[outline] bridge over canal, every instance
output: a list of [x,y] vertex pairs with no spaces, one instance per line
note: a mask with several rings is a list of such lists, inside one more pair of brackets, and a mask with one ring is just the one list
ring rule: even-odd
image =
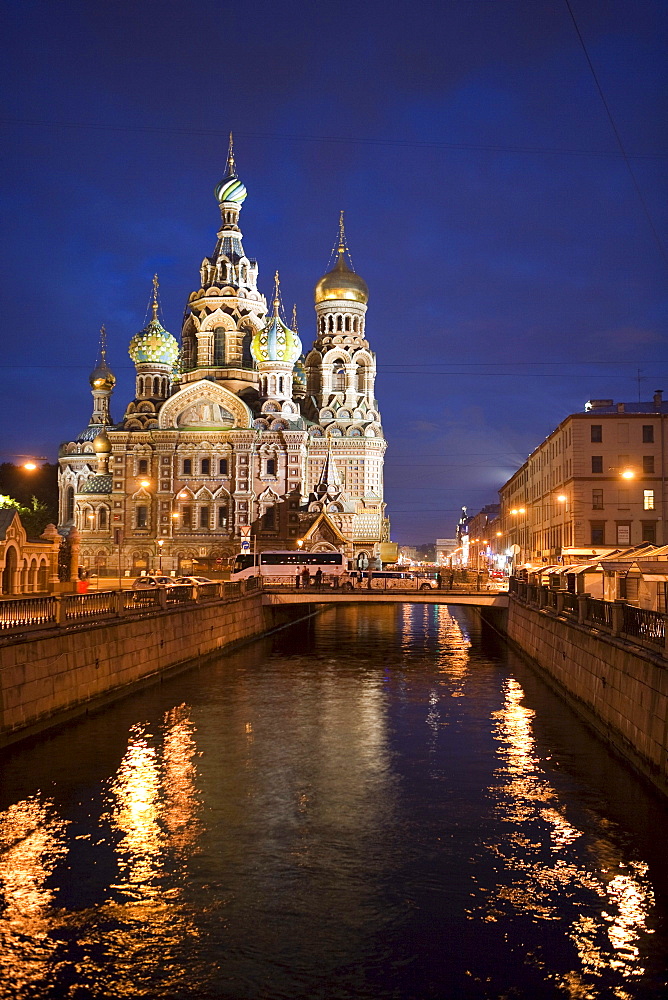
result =
[[377,589],[367,590],[363,588],[347,591],[327,588],[317,589],[311,586],[305,589],[281,585],[275,586],[264,582],[262,589],[263,596],[262,603],[266,606],[291,605],[352,604],[406,603],[490,607],[502,609],[508,608],[508,592],[488,591],[472,592],[437,590],[422,591],[397,589]]

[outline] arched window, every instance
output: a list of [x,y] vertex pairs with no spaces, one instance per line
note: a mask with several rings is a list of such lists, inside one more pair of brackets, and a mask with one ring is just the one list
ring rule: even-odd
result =
[[351,319],[349,315],[345,315],[345,330],[346,332],[350,332],[351,328]]
[[107,526],[107,511],[105,507],[100,507],[98,513],[98,528],[104,530]]
[[209,506],[201,506],[199,509],[199,528],[209,528]]
[[138,505],[136,508],[136,525],[137,529],[146,529],[148,526],[148,507],[145,505]]
[[67,488],[65,506],[65,521],[72,521],[74,518],[74,488],[70,486]]
[[332,391],[345,391],[346,385],[346,376],[345,369],[339,365],[337,365],[334,370],[333,374],[332,387]]
[[271,458],[272,459],[267,459],[266,464],[266,475],[271,476],[276,475],[276,463],[275,459]]
[[246,332],[243,337],[242,344],[242,367],[245,369],[254,369],[255,365],[251,350],[252,333]]
[[183,476],[190,476],[192,473],[192,459],[183,459]]
[[353,332],[358,332],[358,317],[354,317],[353,324]]
[[160,385],[159,378],[155,377],[153,381],[153,396],[155,397],[159,396]]
[[220,459],[219,464],[219,475],[224,476],[228,476],[228,459]]
[[195,366],[196,354],[195,338],[191,333],[183,337],[182,345],[183,365],[185,369],[189,369]]
[[266,507],[263,517],[263,529],[272,531],[275,530],[276,524],[276,509],[274,505]]
[[148,472],[148,462],[145,458],[138,461],[138,475],[146,475]]
[[334,321],[333,316],[329,315],[329,331],[333,333],[334,327]]
[[342,315],[339,314],[337,317],[337,331],[343,331],[343,319]]
[[229,508],[228,504],[222,504],[218,506],[217,513],[217,526],[222,529],[227,528],[228,524],[229,514]]
[[203,458],[201,461],[201,473],[204,477],[210,475],[210,458]]
[[361,393],[365,392],[365,383],[366,367],[360,363],[357,368],[357,391]]
[[214,331],[214,357],[213,361],[214,365],[219,366],[225,365],[226,361],[225,347],[226,341],[226,330],[222,327],[216,327]]

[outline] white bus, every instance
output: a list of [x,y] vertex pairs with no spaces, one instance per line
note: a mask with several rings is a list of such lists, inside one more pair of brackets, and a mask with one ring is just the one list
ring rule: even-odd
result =
[[304,568],[308,569],[311,579],[319,569],[325,581],[342,576],[346,571],[346,561],[340,552],[305,552],[298,550],[268,551],[256,553],[241,553],[236,556],[229,580],[234,581],[259,576],[269,579],[285,578],[285,582],[295,583],[297,574],[302,572]]

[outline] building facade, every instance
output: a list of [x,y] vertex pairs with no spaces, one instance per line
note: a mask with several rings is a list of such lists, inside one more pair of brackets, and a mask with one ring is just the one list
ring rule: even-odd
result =
[[550,564],[647,542],[658,545],[668,544],[666,521],[666,462],[668,405],[658,390],[650,402],[616,403],[610,399],[588,401],[583,412],[569,415],[545,440],[499,491],[501,503],[500,521],[501,545],[507,564],[515,567],[529,563]]
[[247,191],[237,174],[231,142],[226,175],[214,190],[222,217],[214,251],[201,262],[198,287],[189,294],[179,344],[160,322],[157,282],[154,278],[152,319],[130,342],[129,352],[136,369],[136,391],[119,422],[111,419],[111,399],[116,381],[108,365],[103,331],[99,362],[90,378],[94,408],[88,425],[79,436],[61,446],[59,457],[60,531],[79,529],[81,565],[104,575],[150,572],[207,573],[225,569],[241,547],[276,548],[340,549],[352,560],[378,562],[381,545],[390,539],[383,497],[383,466],[386,444],[375,394],[376,359],[366,338],[367,285],[352,267],[341,217],[334,266],[315,285],[316,335],[305,358],[294,318],[290,329],[282,314],[278,273],[270,307],[258,287],[258,261],[245,253],[239,219]]

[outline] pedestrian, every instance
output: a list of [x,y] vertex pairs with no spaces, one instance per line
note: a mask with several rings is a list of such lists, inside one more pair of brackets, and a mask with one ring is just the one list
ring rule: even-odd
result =
[[299,570],[298,569],[296,576],[296,588],[299,589],[300,587],[301,575]]
[[437,589],[441,590],[442,586],[442,577],[440,572],[438,572],[436,576]]
[[315,573],[314,577],[315,587],[319,590],[322,584],[322,579],[323,575],[320,567],[319,566]]
[[302,584],[304,588],[308,588],[310,581],[310,573],[308,567],[304,567],[301,574],[302,578]]
[[455,576],[454,571],[451,571],[449,577],[449,588],[451,591],[454,587],[454,580]]

